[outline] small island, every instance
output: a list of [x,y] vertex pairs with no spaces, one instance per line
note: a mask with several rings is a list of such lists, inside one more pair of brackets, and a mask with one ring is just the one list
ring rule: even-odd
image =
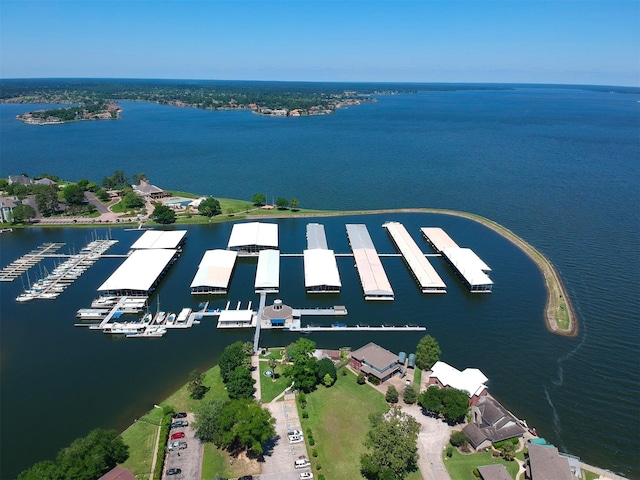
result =
[[46,125],[59,124],[87,120],[106,120],[119,119],[122,111],[121,107],[115,103],[111,102],[106,102],[98,101],[77,106],[62,107],[54,109],[40,110],[17,115],[16,119],[31,125]]

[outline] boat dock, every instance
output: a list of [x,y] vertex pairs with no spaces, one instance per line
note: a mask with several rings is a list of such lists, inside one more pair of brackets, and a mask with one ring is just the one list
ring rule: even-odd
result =
[[45,243],[6,266],[0,272],[0,281],[5,282],[10,282],[21,276],[24,273],[44,259],[46,254],[50,254],[54,253],[64,246],[66,243]]
[[[19,302],[24,302],[36,299],[55,299],[70,285],[91,266],[100,258],[103,253],[113,245],[119,241],[115,240],[96,240],[91,242],[77,254],[72,255],[64,262],[58,265],[53,271],[37,281],[15,299]],[[36,257],[41,259],[38,262],[46,255],[52,255],[51,248],[47,248],[42,250]],[[50,244],[53,245],[60,245],[59,249],[63,244]]]
[[346,331],[373,331],[396,332],[419,331],[425,331],[427,327],[411,325],[397,326],[362,326],[358,325],[354,326],[349,326],[342,324],[333,324],[330,326],[312,326],[302,327],[298,326],[289,328],[289,331],[302,333]]

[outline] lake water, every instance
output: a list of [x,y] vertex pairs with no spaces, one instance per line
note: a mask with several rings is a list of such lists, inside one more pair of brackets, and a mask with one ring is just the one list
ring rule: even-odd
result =
[[[400,258],[383,260],[397,299],[393,303],[365,304],[351,258],[337,260],[344,289],[338,297],[305,296],[301,258],[282,259],[280,298],[294,307],[343,304],[350,310],[345,323],[420,323],[440,341],[444,360],[459,368],[478,367],[490,378],[490,392],[558,447],[590,463],[640,479],[638,397],[640,393],[639,269],[640,92],[624,93],[589,89],[522,86],[507,90],[424,91],[414,94],[379,97],[379,102],[342,110],[331,116],[302,118],[264,118],[245,112],[212,112],[125,101],[122,120],[41,127],[24,125],[13,117],[36,106],[0,105],[0,175],[54,173],[64,178],[100,180],[120,168],[130,175],[143,172],[161,188],[249,200],[258,191],[269,197],[299,198],[301,208],[350,209],[437,207],[470,211],[496,220],[540,249],[558,267],[581,320],[577,338],[562,338],[548,333],[542,320],[545,295],[541,275],[526,257],[498,235],[466,219],[426,214],[395,214],[322,219],[330,247],[341,254],[349,252],[344,223],[366,223],[379,252],[395,251],[381,225],[386,220],[401,220],[424,251],[430,251],[418,233],[421,226],[442,226],[461,245],[471,247],[493,268],[494,294],[478,296],[468,294],[443,263],[433,262],[449,287],[446,296],[421,296]],[[189,370],[211,366],[226,343],[252,337],[249,332],[218,332],[212,321],[158,340],[117,339],[74,327],[76,309],[87,306],[99,285],[120,262],[103,258],[55,301],[19,305],[13,300],[23,287],[20,281],[1,285],[1,478],[10,478],[35,461],[53,457],[58,449],[97,426],[122,429],[185,381]],[[153,297],[167,311],[197,304],[187,289],[205,249],[226,247],[230,225],[189,227],[186,250]],[[2,266],[44,241],[64,241],[77,250],[89,241],[94,230],[34,229],[0,236]],[[346,333],[313,334],[312,338],[322,347],[359,346],[373,340],[395,351],[412,351],[419,337],[414,334]],[[255,264],[242,261],[235,270],[229,297],[218,303],[258,301],[252,290]],[[281,250],[300,253],[304,248],[306,219],[279,221]],[[113,252],[125,252],[139,234],[112,228],[111,234],[120,241]],[[263,346],[286,344],[297,337],[280,331],[263,334]],[[10,435],[5,432],[33,432],[29,435]]]

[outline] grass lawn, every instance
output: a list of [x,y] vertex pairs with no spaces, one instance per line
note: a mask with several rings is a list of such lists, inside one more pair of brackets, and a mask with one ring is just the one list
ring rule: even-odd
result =
[[515,479],[519,467],[516,461],[507,462],[501,459],[492,457],[491,452],[485,452],[468,455],[462,455],[455,449],[453,455],[450,459],[443,455],[444,462],[449,474],[452,479],[461,480],[478,480],[472,473],[474,468],[484,465],[499,464],[504,464],[512,478]]
[[421,394],[420,389],[422,373],[422,369],[418,368],[415,368],[414,372],[414,376],[413,385],[415,387],[416,391],[417,394]]
[[162,409],[155,408],[141,418],[121,434],[124,441],[129,447],[130,456],[122,466],[128,469],[139,478],[149,475],[151,471],[153,454],[158,433],[158,427],[162,419]]
[[278,376],[275,381],[270,377],[264,375],[265,370],[270,370],[268,363],[269,362],[261,361],[259,362],[260,368],[260,382],[262,402],[265,403],[271,402],[274,398],[285,390],[291,383],[291,379],[283,376],[284,368],[281,364],[277,365],[275,370]]
[[360,455],[366,451],[363,444],[369,425],[368,417],[370,413],[382,413],[388,409],[383,395],[367,385],[357,385],[356,375],[349,371],[346,377],[340,374],[334,386],[327,388],[319,386],[317,390],[307,395],[307,406],[305,410],[309,415],[308,419],[302,419],[302,410],[299,411],[303,432],[310,428],[316,443],[313,447],[308,446],[309,454],[315,449],[318,453],[318,458],[310,457],[315,475],[323,474],[327,480],[357,479],[362,478],[360,471]]

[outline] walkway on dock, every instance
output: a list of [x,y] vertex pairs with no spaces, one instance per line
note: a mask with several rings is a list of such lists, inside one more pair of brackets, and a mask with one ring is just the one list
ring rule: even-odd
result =
[[66,243],[45,243],[11,263],[0,271],[0,281],[11,282],[44,259],[46,255],[52,253],[63,247]]
[[257,316],[255,331],[254,335],[253,348],[254,354],[257,354],[259,344],[261,327],[261,323],[263,313],[266,303],[266,293],[260,293],[260,301]]

